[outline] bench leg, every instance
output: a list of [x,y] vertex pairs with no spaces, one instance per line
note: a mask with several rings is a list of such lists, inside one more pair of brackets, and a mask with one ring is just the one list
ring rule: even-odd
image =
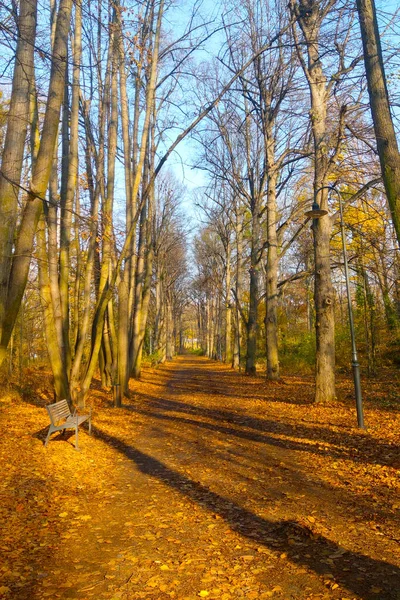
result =
[[79,451],[80,450],[78,440],[78,425],[76,425],[75,432],[76,430],[75,439],[75,450]]
[[47,447],[52,431],[53,433],[52,428],[50,424],[49,428],[45,442],[44,446]]

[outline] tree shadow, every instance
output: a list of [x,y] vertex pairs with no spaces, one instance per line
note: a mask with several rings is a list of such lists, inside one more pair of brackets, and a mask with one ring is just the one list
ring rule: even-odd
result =
[[[316,535],[304,525],[294,521],[275,521],[264,519],[227,498],[215,493],[205,486],[171,469],[160,461],[115,437],[97,428],[93,428],[96,436],[132,461],[143,474],[158,480],[202,507],[219,515],[235,531],[241,535],[256,542],[277,553],[284,552],[288,561],[309,569],[319,576],[325,576],[329,573],[333,574],[335,582],[366,600],[400,600],[400,569],[395,565],[368,557],[360,553],[346,550],[322,535]],[[371,589],[373,585],[380,588],[379,595]]]
[[[366,463],[379,464],[396,468],[400,468],[400,456],[396,446],[375,441],[371,449],[371,438],[364,433],[352,432],[338,432],[322,427],[299,424],[291,424],[263,419],[222,409],[211,409],[169,399],[162,399],[141,393],[140,397],[148,403],[149,408],[133,404],[125,406],[127,410],[151,416],[157,419],[179,421],[186,424],[228,435],[232,435],[240,438],[281,447],[286,449],[300,451],[340,459],[348,459],[356,463]],[[179,413],[211,420],[211,423],[184,416],[179,416],[171,413]],[[267,434],[286,436],[285,441]],[[293,440],[294,436],[301,441]],[[232,425],[239,427],[234,429]]]
[[[240,468],[246,463],[258,470],[264,470],[285,469],[290,477],[290,486],[295,490],[301,490],[306,486],[310,492],[312,486],[317,501],[323,491],[327,494],[332,495],[332,485],[311,474],[298,475],[297,465],[295,470],[290,466],[281,466],[280,461],[284,456],[275,453],[274,447],[283,450],[306,452],[311,455],[318,455],[332,459],[342,459],[353,460],[352,453],[345,448],[333,448],[328,451],[314,446],[308,443],[291,439],[280,439],[268,434],[230,427],[229,422],[220,422],[212,423],[199,419],[173,414],[156,413],[152,408],[130,406],[126,409],[162,423],[178,424],[178,428],[174,430],[173,434],[175,438],[179,436],[178,446],[183,448],[185,444],[189,444],[189,457],[190,455],[190,445],[198,450],[202,447],[202,455],[212,454],[213,460],[225,461]],[[373,504],[364,493],[360,494],[350,487],[344,487],[350,482],[344,479],[343,484],[346,495],[346,504],[363,519],[381,519],[396,523],[396,516],[394,512],[390,513],[386,505]],[[253,452],[249,452],[251,444],[237,445],[233,442],[234,438],[254,443],[260,443],[272,449],[268,453],[256,450],[253,446]],[[183,436],[183,432],[202,430],[206,434],[200,435],[196,433],[195,440],[188,440]],[[166,429],[152,426],[152,435],[160,439],[165,433]],[[156,404],[170,401],[146,396],[149,403],[153,400]],[[182,450],[179,454],[179,460],[185,464],[187,451]],[[215,440],[227,440],[227,444],[222,449]],[[207,436],[208,432],[216,435],[211,440]],[[202,417],[209,415],[207,411],[202,409]],[[296,432],[290,431],[288,435],[294,436]],[[194,409],[199,408],[186,405]],[[246,448],[245,454],[242,448]],[[231,474],[227,473],[229,479]]]
[[[314,377],[307,375],[286,374],[279,381],[270,381],[266,379],[265,374],[260,373],[251,376],[231,370],[221,370],[215,371],[214,363],[205,360],[199,361],[193,360],[189,362],[186,360],[178,366],[182,368],[176,371],[176,379],[174,383],[174,371],[168,371],[172,377],[170,385],[175,391],[185,393],[186,389],[179,383],[181,379],[190,378],[195,370],[197,379],[207,386],[203,389],[209,389],[211,394],[223,394],[229,397],[237,397],[237,393],[232,387],[232,377],[236,377],[239,383],[248,390],[241,389],[240,395],[247,399],[294,405],[314,405]],[[385,385],[388,395],[392,397],[390,401],[377,398],[375,394],[369,394],[366,377],[362,379],[365,399],[369,405],[381,411],[400,411],[400,392],[396,395],[395,390],[399,390],[396,381],[391,386]],[[346,378],[338,378],[337,385],[340,396],[336,402],[347,407],[354,406],[354,392],[349,393],[346,384],[352,381],[350,372]],[[309,395],[298,394],[298,389],[306,387],[310,388]],[[273,394],[275,390],[280,390],[285,396]],[[387,384],[387,379],[381,379],[381,384]],[[378,385],[380,380],[377,378],[373,381]],[[219,391],[218,386],[222,386],[224,391]],[[201,391],[202,385],[198,384],[197,388]],[[217,373],[218,380],[214,380]],[[258,393],[262,387],[262,393]],[[254,393],[254,387],[258,392]],[[291,380],[296,377],[296,381]]]

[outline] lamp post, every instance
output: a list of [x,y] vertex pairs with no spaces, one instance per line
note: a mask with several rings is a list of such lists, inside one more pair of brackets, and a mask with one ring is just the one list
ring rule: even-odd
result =
[[[316,191],[315,195],[323,189],[329,189],[337,194],[339,201],[339,206],[340,224],[344,264],[349,320],[352,349],[352,365],[354,384],[356,404],[358,427],[365,429],[363,413],[362,397],[360,375],[360,368],[358,360],[355,336],[354,322],[350,290],[349,270],[348,269],[347,251],[343,215],[343,205],[341,192],[333,186],[323,186]],[[307,217],[314,219],[318,219],[328,214],[328,211],[321,209],[316,201],[314,201],[311,210],[305,213]]]

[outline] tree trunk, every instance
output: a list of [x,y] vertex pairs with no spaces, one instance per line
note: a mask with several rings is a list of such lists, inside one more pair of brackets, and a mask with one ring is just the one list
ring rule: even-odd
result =
[[[30,95],[32,82],[34,78],[34,53],[36,33],[36,22],[37,4],[36,0],[21,0],[17,27],[18,37],[9,111],[7,117],[7,128],[1,160],[0,181],[0,340],[2,339],[7,307],[7,297],[12,259],[12,254],[18,210],[18,199],[27,130],[30,119]],[[16,318],[16,313],[0,347],[0,365],[6,355],[6,350]]]
[[267,378],[271,380],[279,380],[278,333],[278,250],[277,227],[276,204],[276,180],[277,174],[275,170],[268,177],[267,204],[267,238],[268,244],[266,270],[266,314],[265,318],[266,340],[267,368]]
[[[63,174],[60,199],[61,209],[60,238],[60,269],[59,278],[62,319],[63,343],[63,355],[67,370],[69,374],[71,365],[70,326],[70,303],[69,284],[72,219],[74,204],[74,199],[77,186],[79,157],[78,150],[79,111],[80,77],[82,15],[80,0],[75,2],[75,19],[73,61],[73,78],[71,107],[69,111],[68,95],[65,91],[63,122],[67,124],[63,129],[63,148],[68,151],[67,156],[63,156],[66,162],[66,170]],[[70,138],[68,144],[68,123],[70,123]],[[66,87],[68,83],[67,69],[66,71]]]
[[259,244],[259,232],[260,228],[258,210],[257,211],[258,202],[253,209],[252,220],[251,254],[250,261],[250,277],[249,300],[249,311],[247,323],[247,343],[246,366],[246,374],[253,376],[256,372],[257,334],[258,297],[259,293],[259,252],[258,248]]
[[225,287],[225,363],[231,366],[232,360],[232,307],[230,297],[231,299],[231,245],[228,239],[226,250],[226,264]]
[[[327,79],[323,73],[319,45],[319,38],[322,15],[318,2],[306,0],[292,1],[290,6],[302,30],[306,46],[307,63],[298,44],[297,45],[303,68],[309,85],[311,104],[311,123],[314,145],[314,195],[322,210],[328,210],[328,195],[325,187],[327,182],[329,158],[328,153],[329,143],[326,123],[328,94]],[[313,221],[315,273],[316,347],[316,383],[315,402],[335,400],[335,350],[334,327],[334,294],[331,277],[330,252],[331,219],[327,215]],[[296,30],[294,29],[295,40],[297,40]]]
[[16,241],[9,280],[6,309],[1,341],[0,356],[1,362],[1,350],[5,353],[17,316],[27,281],[35,233],[42,209],[52,167],[52,160],[57,137],[60,111],[64,90],[64,78],[66,63],[68,32],[69,34],[72,4],[72,0],[61,0],[57,18],[49,91],[38,154],[33,171],[28,200],[24,208]]
[[69,399],[69,393],[68,378],[56,330],[48,269],[46,244],[45,223],[43,214],[39,224],[37,235],[37,240],[39,264],[39,285],[41,302],[43,310],[46,342],[49,358],[54,380],[54,387],[56,400]]
[[235,227],[236,241],[236,269],[235,298],[236,302],[235,319],[236,327],[234,345],[233,368],[240,370],[242,335],[242,318],[239,307],[242,299],[242,262],[243,244],[242,219],[237,208],[236,210],[236,223]]
[[379,31],[374,0],[357,0],[357,4],[363,45],[365,66],[368,85],[369,98],[382,174],[389,206],[399,245],[400,245],[400,156],[391,113],[385,75]]
[[135,378],[139,378],[140,368],[138,362],[138,356],[140,345],[140,328],[142,320],[142,311],[143,297],[142,293],[145,274],[145,260],[146,248],[147,226],[147,203],[145,203],[142,209],[139,226],[139,234],[138,253],[136,269],[135,286],[135,294],[133,318],[132,353],[132,363],[131,375]]

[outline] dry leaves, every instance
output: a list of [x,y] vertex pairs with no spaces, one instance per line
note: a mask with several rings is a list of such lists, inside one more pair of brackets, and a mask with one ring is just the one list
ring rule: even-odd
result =
[[[90,399],[94,407],[94,437],[80,433],[81,453],[74,452],[73,439],[54,436],[47,450],[42,447],[48,420],[40,397],[37,404],[14,399],[1,410],[0,458],[2,467],[0,517],[3,529],[0,545],[0,597],[8,599],[53,598],[96,598],[129,600],[139,598],[190,600],[197,598],[262,600],[266,598],[305,600],[319,598],[347,599],[376,597],[380,600],[396,598],[395,578],[400,574],[398,515],[400,421],[398,414],[379,409],[370,386],[365,420],[374,426],[366,433],[353,428],[355,410],[351,402],[339,401],[328,406],[312,406],[312,381],[306,378],[287,378],[281,383],[268,384],[261,378],[245,378],[220,365],[202,358],[184,357],[157,370],[146,370],[142,382],[132,384],[132,399],[119,411],[111,408],[109,396],[97,390]],[[345,380],[338,387],[344,398],[351,384]]]

